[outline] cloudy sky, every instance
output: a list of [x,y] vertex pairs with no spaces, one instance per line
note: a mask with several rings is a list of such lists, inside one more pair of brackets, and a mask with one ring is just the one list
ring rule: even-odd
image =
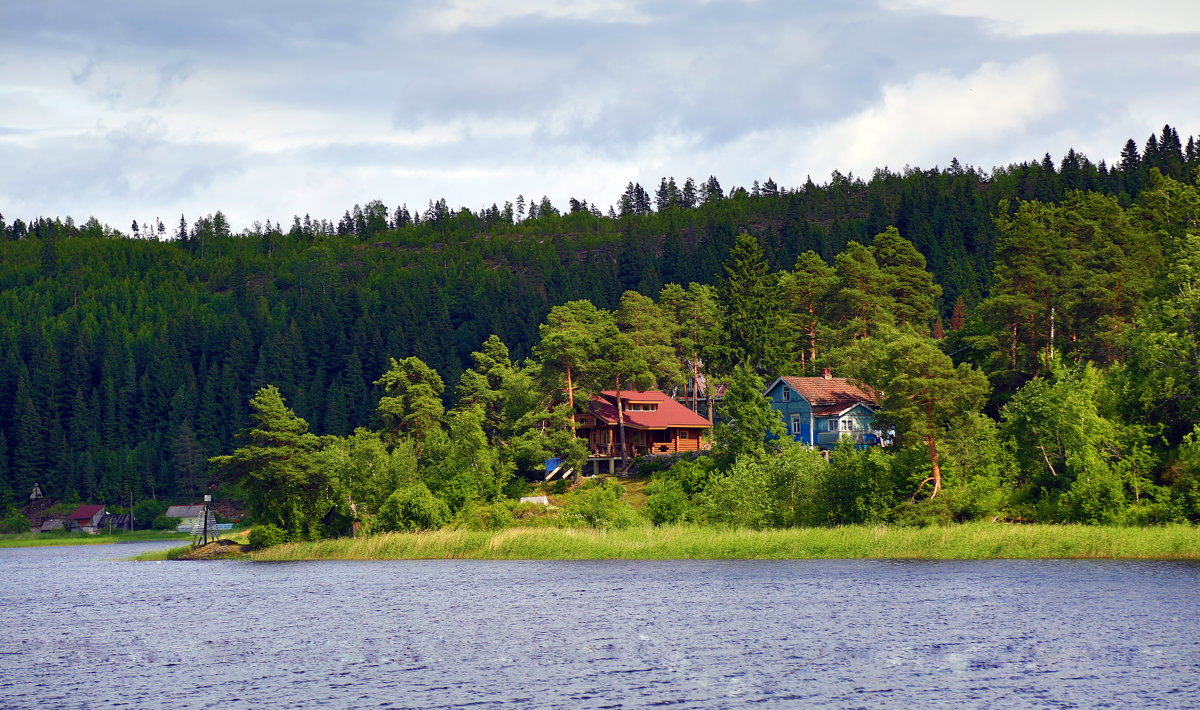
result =
[[355,203],[422,206],[440,197],[472,209],[545,194],[561,208],[571,196],[609,206],[632,179],[652,189],[662,176],[718,177],[725,188],[771,177],[784,186],[826,181],[832,169],[868,176],[876,166],[944,166],[952,158],[984,168],[1077,150],[1112,163],[1128,137],[1140,142],[1169,122],[1184,136],[1200,133],[1200,4],[1194,0],[855,0],[519,0],[164,2],[160,0],[0,0],[0,211],[8,218],[94,216],[117,228],[160,217],[169,226],[222,210],[237,231],[257,220],[288,221],[296,214],[335,220]]

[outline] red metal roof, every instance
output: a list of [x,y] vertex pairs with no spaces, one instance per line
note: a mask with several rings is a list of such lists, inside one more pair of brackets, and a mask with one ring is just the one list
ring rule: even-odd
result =
[[[657,411],[630,411],[626,408],[624,416],[626,426],[638,429],[661,429],[669,427],[709,428],[713,425],[704,417],[694,412],[660,391],[627,391],[621,391],[621,396],[625,401],[652,402],[658,404]],[[604,391],[589,401],[589,412],[599,420],[610,425],[616,425],[618,421],[616,402],[616,391]]]
[[871,388],[853,384],[845,378],[803,377],[781,376],[779,379],[804,397],[812,406],[842,406],[843,409],[859,402],[874,406],[878,405],[878,394]]
[[71,520],[89,520],[104,510],[104,505],[81,505],[67,518]]

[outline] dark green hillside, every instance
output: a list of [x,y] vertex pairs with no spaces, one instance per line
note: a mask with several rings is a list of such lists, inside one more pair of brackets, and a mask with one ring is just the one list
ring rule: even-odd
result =
[[[499,335],[517,361],[531,353],[550,307],[581,298],[611,310],[628,289],[656,298],[665,284],[715,283],[739,233],[755,235],[772,270],[789,270],[809,250],[831,265],[852,241],[865,245],[892,225],[921,252],[942,293],[932,307],[945,323],[954,356],[984,366],[995,389],[993,407],[1062,355],[1107,366],[1129,362],[1130,406],[1156,412],[1169,445],[1176,445],[1195,409],[1188,381],[1151,366],[1153,348],[1173,348],[1172,342],[1144,342],[1140,361],[1127,355],[1140,304],[1158,300],[1162,317],[1147,329],[1169,330],[1173,295],[1159,287],[1174,244],[1196,224],[1188,209],[1200,160],[1194,138],[1183,147],[1174,129],[1166,127],[1142,148],[1130,141],[1113,167],[1075,153],[986,171],[953,163],[939,170],[878,171],[867,180],[835,173],[826,184],[723,186],[715,179],[630,186],[610,210],[575,200],[557,208],[546,200],[455,212],[441,200],[416,213],[374,202],[352,208],[336,223],[296,217],[291,225],[265,223],[235,234],[221,213],[171,226],[146,226],[136,239],[90,220],[81,226],[68,217],[0,220],[0,496],[25,496],[35,480],[53,497],[115,501],[129,494],[192,498],[209,483],[208,456],[229,451],[248,422],[247,400],[266,384],[275,384],[291,407],[319,434],[344,435],[372,423],[381,391],[373,385],[395,359],[415,356],[441,374],[451,401],[455,384],[488,335]],[[1050,240],[1038,248],[1060,255],[1048,261],[1028,253],[1034,232]]]

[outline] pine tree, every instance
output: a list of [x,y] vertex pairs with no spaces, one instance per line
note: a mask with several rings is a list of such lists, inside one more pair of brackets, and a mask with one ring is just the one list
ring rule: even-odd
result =
[[276,525],[297,538],[315,539],[324,536],[322,521],[334,506],[332,491],[325,469],[315,456],[327,443],[308,431],[308,423],[287,407],[277,387],[268,386],[259,390],[250,401],[252,426],[239,436],[246,443],[231,454],[210,458],[223,480],[241,485],[250,514],[256,522]]
[[391,357],[389,369],[373,384],[384,387],[384,396],[380,399],[377,409],[384,431],[394,444],[403,436],[413,439],[419,458],[422,454],[425,442],[440,428],[445,409],[441,399],[445,386],[440,375],[417,357],[409,357],[399,361]]
[[893,301],[892,314],[901,324],[910,324],[920,332],[926,332],[936,315],[936,306],[942,294],[942,288],[935,283],[932,275],[926,269],[926,258],[907,240],[903,238],[895,227],[888,227],[885,231],[875,236],[871,249],[876,262],[891,282],[890,295]]
[[921,446],[927,450],[931,467],[930,476],[920,483],[913,495],[914,500],[928,484],[932,484],[930,498],[936,497],[942,486],[938,443],[955,423],[980,409],[990,388],[984,374],[965,362],[957,366],[929,339],[907,330],[885,328],[878,336],[857,341],[845,351],[842,358],[851,377],[867,384],[883,394],[881,406],[875,417],[876,426],[895,428],[898,444],[902,446]]
[[838,280],[838,289],[833,300],[834,314],[842,326],[844,340],[867,337],[882,325],[893,322],[894,301],[891,295],[896,286],[895,279],[881,269],[870,249],[855,241],[850,241],[844,250],[835,257],[834,267]]
[[793,271],[781,275],[781,288],[787,305],[788,319],[793,336],[797,341],[805,343],[806,347],[799,348],[801,372],[814,374],[820,351],[819,345],[828,337],[824,332],[828,314],[828,299],[837,282],[836,272],[815,252],[810,250],[798,255]]
[[744,233],[738,235],[725,263],[726,275],[718,292],[721,317],[716,342],[712,344],[707,358],[711,371],[720,374],[731,374],[737,364],[743,363],[760,373],[777,373],[791,358],[791,342],[784,326],[781,291],[778,287],[779,275],[770,271],[761,246],[755,237]]

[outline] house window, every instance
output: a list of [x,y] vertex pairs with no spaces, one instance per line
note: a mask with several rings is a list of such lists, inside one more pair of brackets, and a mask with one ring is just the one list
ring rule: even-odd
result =
[[686,430],[680,430],[678,433],[678,439],[683,440],[690,439],[690,431]]
[[801,434],[802,419],[800,415],[792,415],[790,424],[791,426],[790,433],[793,435],[797,435]]
[[789,387],[785,386],[782,389],[782,402],[789,402],[791,399],[791,391]]
[[854,420],[849,418],[847,418],[840,421],[842,431],[854,431]]

